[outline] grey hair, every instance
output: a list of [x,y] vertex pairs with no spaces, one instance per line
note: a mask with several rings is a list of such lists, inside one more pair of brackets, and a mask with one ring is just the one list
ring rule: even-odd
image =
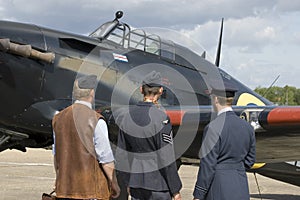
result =
[[75,80],[73,88],[73,99],[77,100],[81,100],[80,99],[89,97],[91,90],[94,90],[92,89],[83,89],[79,88],[78,84],[78,80]]

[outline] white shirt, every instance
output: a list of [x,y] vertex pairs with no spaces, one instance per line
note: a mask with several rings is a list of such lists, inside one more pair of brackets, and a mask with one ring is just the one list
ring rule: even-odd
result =
[[[97,159],[99,162],[100,163],[108,163],[114,161],[114,157],[112,152],[108,135],[108,129],[106,123],[103,119],[99,119],[101,120],[98,120],[96,127],[95,126],[94,139],[93,137],[94,142]],[[87,106],[92,109],[92,107],[91,103],[84,101],[76,100],[75,103],[79,103]],[[54,141],[53,148],[53,155],[55,155],[55,133],[53,130],[53,137]]]
[[233,111],[232,107],[226,107],[222,109],[218,112],[217,116],[218,115],[219,116],[221,114],[225,112],[232,111]]

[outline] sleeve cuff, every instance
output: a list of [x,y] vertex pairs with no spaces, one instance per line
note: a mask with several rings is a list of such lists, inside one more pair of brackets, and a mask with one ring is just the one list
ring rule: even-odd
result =
[[204,199],[205,195],[206,197],[207,189],[204,188],[197,185],[196,184],[193,194],[194,198],[199,199]]

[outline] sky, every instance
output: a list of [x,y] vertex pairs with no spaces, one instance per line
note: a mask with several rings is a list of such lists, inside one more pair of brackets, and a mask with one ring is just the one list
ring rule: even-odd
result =
[[[67,0],[0,0],[0,20],[16,21],[34,24],[53,29],[85,35],[89,34],[103,23],[114,19],[115,11],[122,10],[124,14],[121,21],[135,28],[143,28],[152,27],[170,30],[183,34],[205,50],[210,61],[214,63],[220,29],[221,19],[224,18],[224,27],[221,59],[220,64],[221,68],[247,86],[252,89],[259,87],[269,87],[278,76],[275,86],[283,87],[287,85],[300,88],[300,65],[298,60],[300,56],[300,0],[183,0]],[[177,42],[176,37],[172,41]]]

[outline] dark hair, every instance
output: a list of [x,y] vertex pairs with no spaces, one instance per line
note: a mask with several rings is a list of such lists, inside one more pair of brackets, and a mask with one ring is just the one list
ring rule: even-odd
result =
[[160,93],[159,92],[159,91],[161,87],[151,87],[147,85],[142,85],[142,94],[145,96],[154,96]]

